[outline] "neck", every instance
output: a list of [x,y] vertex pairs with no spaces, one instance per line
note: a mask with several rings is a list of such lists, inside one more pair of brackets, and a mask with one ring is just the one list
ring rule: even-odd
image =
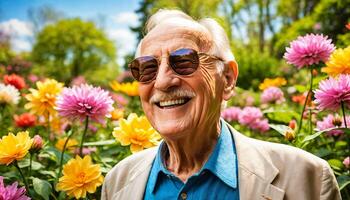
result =
[[184,182],[192,175],[197,172],[201,169],[208,159],[216,144],[220,131],[220,124],[219,120],[215,123],[214,123],[209,127],[198,128],[190,133],[186,134],[186,136],[175,140],[169,140],[165,139],[168,149],[169,154],[165,159],[166,165],[169,171],[170,171]]

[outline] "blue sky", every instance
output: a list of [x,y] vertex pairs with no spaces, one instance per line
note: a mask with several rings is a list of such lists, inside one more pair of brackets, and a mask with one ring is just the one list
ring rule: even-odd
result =
[[128,26],[134,26],[138,24],[138,16],[133,12],[138,8],[140,0],[0,0],[0,29],[6,32],[12,36],[12,46],[15,51],[23,51],[30,50],[33,43],[33,35],[32,26],[28,18],[28,9],[33,8],[38,8],[42,6],[50,6],[56,10],[64,13],[66,17],[79,17],[86,20],[95,20],[102,15],[105,21],[104,28],[108,35],[116,44],[119,58],[118,61],[122,65],[122,56],[135,50],[136,36],[129,30]]

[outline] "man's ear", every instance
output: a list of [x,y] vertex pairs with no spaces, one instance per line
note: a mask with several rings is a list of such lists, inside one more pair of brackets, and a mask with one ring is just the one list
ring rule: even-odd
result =
[[238,66],[235,60],[225,63],[223,74],[225,80],[224,83],[223,100],[225,100],[227,101],[233,96],[234,92],[234,87],[235,87],[238,75]]

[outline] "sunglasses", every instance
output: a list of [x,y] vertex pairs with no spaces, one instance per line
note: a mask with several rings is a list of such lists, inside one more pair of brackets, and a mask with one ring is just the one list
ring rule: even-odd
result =
[[[168,62],[172,70],[177,74],[183,76],[191,75],[198,69],[199,65],[199,60],[200,56],[206,56],[218,60],[223,61],[221,58],[211,55],[204,53],[199,53],[195,50],[187,48],[183,48],[177,50],[170,53],[168,58]],[[157,77],[158,69],[160,64],[160,60],[153,56],[143,56],[135,59],[128,65],[134,78],[139,82],[143,83],[147,83],[152,81]]]

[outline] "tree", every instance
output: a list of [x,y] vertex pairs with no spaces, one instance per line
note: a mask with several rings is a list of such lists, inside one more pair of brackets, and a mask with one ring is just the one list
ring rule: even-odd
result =
[[34,61],[45,67],[40,70],[46,71],[49,75],[54,76],[62,80],[67,81],[72,78],[92,70],[100,68],[112,62],[114,63],[116,50],[112,41],[107,38],[105,33],[97,28],[93,22],[85,22],[78,18],[73,19],[67,19],[61,20],[56,23],[46,26],[42,31],[38,33],[32,52],[32,57]]

